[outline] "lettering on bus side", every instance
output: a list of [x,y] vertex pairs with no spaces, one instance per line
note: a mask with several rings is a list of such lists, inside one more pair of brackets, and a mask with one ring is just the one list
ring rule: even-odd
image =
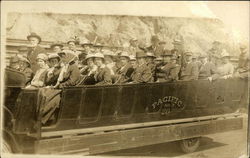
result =
[[154,102],[146,109],[148,113],[152,113],[157,112],[160,110],[161,115],[166,115],[172,112],[182,111],[183,110],[185,106],[182,101],[178,98],[174,96],[166,96],[162,98],[159,98],[158,100]]

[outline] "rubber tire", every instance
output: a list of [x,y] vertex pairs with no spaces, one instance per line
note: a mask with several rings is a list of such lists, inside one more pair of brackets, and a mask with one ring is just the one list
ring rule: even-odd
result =
[[12,150],[10,145],[5,141],[3,141],[2,148],[2,152],[5,153],[12,153]]
[[[181,149],[184,153],[190,153],[195,151],[200,145],[200,137],[196,137],[196,138],[185,139],[180,141],[180,145]],[[191,145],[190,146],[190,141],[193,141]]]

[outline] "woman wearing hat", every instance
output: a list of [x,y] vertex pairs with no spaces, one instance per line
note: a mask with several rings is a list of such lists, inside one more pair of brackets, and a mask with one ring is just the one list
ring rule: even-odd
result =
[[109,69],[110,69],[111,75],[114,75],[117,69],[116,64],[114,61],[114,58],[115,56],[113,52],[109,50],[105,50],[103,54],[104,54],[104,62]]
[[33,72],[36,73],[36,72],[39,67],[36,62],[38,54],[46,54],[46,52],[44,48],[43,48],[39,45],[41,41],[41,37],[35,33],[31,33],[31,34],[27,36],[28,41],[31,43],[31,47],[28,51],[27,58],[30,62],[30,65]]
[[30,67],[30,63],[28,59],[24,57],[21,57],[20,60],[20,72],[24,73],[26,77],[26,85],[29,84],[32,79],[34,74],[33,73],[33,72]]
[[132,74],[134,70],[130,64],[129,62],[130,58],[128,52],[122,52],[119,57],[120,58],[121,68],[119,68],[116,72],[115,79],[115,83],[119,84],[124,83],[130,82],[131,80],[131,74]]
[[47,55],[43,54],[38,54],[37,59],[37,64],[39,67],[34,76],[30,84],[25,88],[40,88],[44,86],[45,84],[45,79],[47,71],[48,67],[49,68],[47,64],[46,65],[47,59]]
[[47,70],[47,74],[45,80],[45,85],[48,86],[55,86],[56,83],[60,73],[63,66],[63,63],[62,65],[60,57],[58,54],[54,54],[54,53],[49,55],[48,60],[50,68]]
[[82,76],[83,76],[80,83],[82,85],[92,85],[96,83],[94,77],[95,72],[96,74],[97,68],[97,67],[94,62],[94,54],[88,54],[85,59],[84,62],[88,65],[84,67],[80,70]]
[[75,61],[77,57],[73,52],[69,50],[66,50],[60,53],[59,54],[60,57],[62,62],[64,65],[61,70],[56,84],[54,87],[55,88],[61,88],[70,86],[74,86],[78,84],[80,81],[80,71],[76,62]]
[[150,69],[147,65],[146,60],[146,53],[145,55],[144,51],[138,51],[136,54],[136,56],[138,64],[136,68],[132,74],[132,76],[131,76],[133,81],[131,82],[136,83],[147,83],[152,81],[152,74]]
[[97,70],[94,76],[96,83],[96,85],[99,85],[112,84],[112,81],[110,69],[104,64],[104,55],[101,53],[96,53],[94,56],[94,62],[97,67]]

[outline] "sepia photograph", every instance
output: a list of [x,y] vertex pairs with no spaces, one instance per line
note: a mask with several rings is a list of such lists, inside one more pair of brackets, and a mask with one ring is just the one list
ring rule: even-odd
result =
[[249,124],[248,116],[249,112],[249,68],[250,64],[249,47],[249,1],[65,1],[7,1],[1,1],[1,30],[0,111],[1,132],[0,143],[0,157],[7,158],[58,158],[63,157],[72,158],[91,157],[180,158],[248,158],[250,149]]

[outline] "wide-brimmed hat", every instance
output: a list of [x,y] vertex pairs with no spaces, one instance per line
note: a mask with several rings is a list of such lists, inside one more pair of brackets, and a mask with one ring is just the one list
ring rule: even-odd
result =
[[85,60],[86,60],[90,58],[94,58],[95,56],[95,54],[89,53],[91,54],[87,54],[85,58]]
[[148,57],[156,58],[157,57],[153,54],[155,53],[149,52],[147,52],[146,55]]
[[129,52],[123,51],[122,51],[119,56],[120,57],[125,57],[129,59],[130,59],[130,57],[128,53]]
[[52,43],[50,46],[50,48],[54,48],[52,47],[59,46],[61,48],[63,48],[63,44],[60,42],[54,42],[56,43]]
[[103,53],[104,56],[113,56],[111,57],[115,56],[114,52],[110,50],[104,50]]
[[22,56],[22,57],[19,58],[21,62],[22,61],[28,63],[30,67],[30,62],[27,58]]
[[36,59],[38,60],[39,59],[46,61],[48,60],[48,56],[46,54],[41,53],[40,55],[39,53]]
[[166,44],[166,42],[164,41],[160,41],[159,44]]
[[205,54],[202,54],[198,57],[201,58],[206,58],[209,57]]
[[50,54],[49,53],[48,60],[50,60],[56,58],[59,60],[60,60],[60,56],[58,54],[54,53]]
[[139,40],[135,38],[131,38],[129,41],[130,43],[134,41],[138,41]]
[[98,52],[99,53],[95,53],[94,56],[96,58],[100,58],[104,59],[104,55],[102,53]]
[[130,61],[136,61],[136,57],[134,55],[130,55],[130,57],[129,55]]
[[186,56],[192,56],[194,55],[190,52],[186,52],[185,55]]
[[136,54],[136,58],[142,58],[147,57],[146,53],[143,51],[137,51]]
[[84,40],[79,44],[83,47],[85,45],[93,45],[89,40],[85,39],[86,40]]
[[95,46],[93,47],[104,47],[103,44],[99,43],[97,43],[93,45]]
[[173,55],[170,50],[166,49],[165,49],[162,54],[162,56],[172,56]]
[[31,34],[27,36],[27,38],[29,41],[31,37],[34,37],[38,39],[40,44],[41,40],[41,37],[35,33],[33,31]]
[[183,43],[182,42],[181,40],[176,38],[176,39],[173,40],[172,44],[173,44],[177,45],[178,43],[178,45]]
[[153,60],[157,61],[163,61],[163,58],[162,57],[158,57]]
[[75,40],[77,39],[71,38],[67,41],[67,45],[68,44],[71,42],[75,43],[75,45],[79,42]]
[[225,58],[226,57],[230,58],[230,54],[224,49],[223,49],[221,54],[221,58]]
[[159,39],[157,35],[153,35],[151,38],[151,41],[159,41]]

